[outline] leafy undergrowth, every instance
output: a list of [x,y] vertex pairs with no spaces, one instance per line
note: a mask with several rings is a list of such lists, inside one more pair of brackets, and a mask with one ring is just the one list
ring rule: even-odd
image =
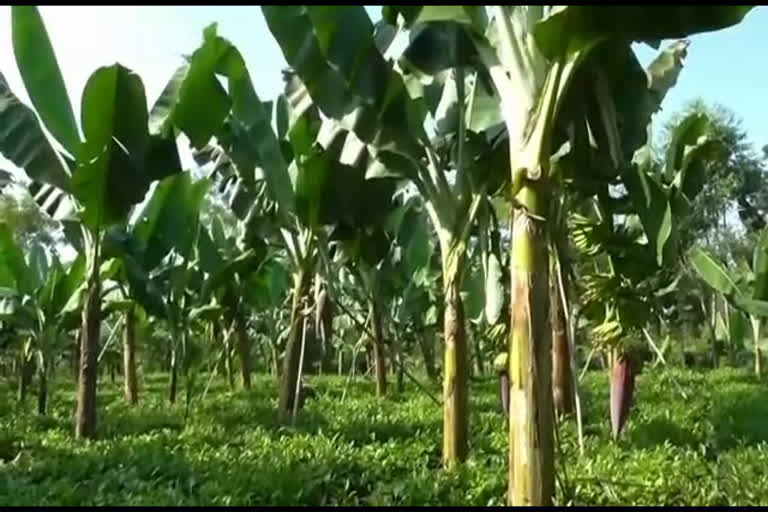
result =
[[[100,429],[97,441],[77,442],[72,439],[73,382],[60,380],[52,395],[52,411],[46,419],[34,414],[34,396],[20,409],[15,403],[10,381],[0,386],[0,505],[347,505],[364,504],[503,505],[506,485],[506,437],[494,380],[472,384],[472,455],[466,464],[452,472],[440,469],[441,410],[413,385],[381,402],[373,398],[370,382],[353,381],[343,400],[345,381],[334,377],[309,377],[319,394],[300,412],[295,429],[280,428],[275,421],[275,383],[268,377],[256,378],[252,390],[231,392],[217,382],[204,401],[194,401],[186,421],[183,400],[173,407],[167,404],[165,375],[153,375],[143,383],[138,408],[124,405],[119,384],[100,383]],[[587,375],[583,388],[585,415],[585,454],[579,457],[575,424],[571,418],[559,428],[562,456],[558,455],[558,504],[711,505],[768,505],[768,397],[759,383],[745,372],[730,369],[706,372],[649,370],[638,377],[636,403],[621,441],[610,441],[607,376],[598,370]]]

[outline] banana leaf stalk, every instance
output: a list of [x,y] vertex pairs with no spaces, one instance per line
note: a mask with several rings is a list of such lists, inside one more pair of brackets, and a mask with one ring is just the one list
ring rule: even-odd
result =
[[502,407],[505,417],[509,418],[509,378],[507,373],[504,372],[499,375],[500,392],[501,402]]
[[499,393],[502,410],[507,419],[509,416],[509,390],[510,392],[508,369],[508,356],[506,352],[497,356],[494,362],[494,366],[499,376]]

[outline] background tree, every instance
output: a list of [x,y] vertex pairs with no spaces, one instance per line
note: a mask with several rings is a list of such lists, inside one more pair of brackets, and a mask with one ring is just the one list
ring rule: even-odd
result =
[[765,227],[765,216],[768,212],[768,178],[766,173],[765,160],[754,148],[736,115],[726,107],[721,105],[710,106],[700,98],[691,102],[669,120],[660,136],[662,148],[673,142],[673,131],[680,122],[692,113],[702,113],[711,120],[712,138],[716,141],[718,150],[704,162],[707,179],[691,207],[691,212],[681,225],[681,243],[683,247],[690,247],[697,242],[703,244],[712,250],[725,249],[721,256],[726,257],[728,250],[717,245],[728,245],[735,232],[744,233],[748,238]]

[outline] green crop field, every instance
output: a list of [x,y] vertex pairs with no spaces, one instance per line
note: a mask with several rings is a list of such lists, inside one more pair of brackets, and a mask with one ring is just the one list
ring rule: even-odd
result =
[[[169,407],[165,401],[166,375],[150,375],[141,405],[133,410],[122,402],[120,383],[103,382],[100,406],[105,415],[95,440],[83,444],[72,440],[73,392],[57,389],[50,417],[38,418],[31,403],[17,408],[7,387],[2,389],[4,404],[0,418],[0,505],[26,505],[503,505],[506,486],[506,432],[495,384],[488,382],[472,386],[472,455],[460,471],[441,470],[440,450],[441,410],[413,385],[381,402],[371,395],[372,382],[355,379],[342,400],[347,379],[314,376],[308,380],[318,393],[299,414],[295,428],[281,428],[274,419],[276,397],[274,380],[258,376],[249,392],[227,392],[224,381],[216,380],[204,401],[193,399],[187,419],[183,405]],[[693,371],[650,371],[639,376],[635,406],[622,439],[612,442],[607,404],[607,377],[601,372],[590,372],[585,378],[584,455],[579,455],[574,418],[565,418],[559,426],[556,503],[591,505],[768,505],[768,431],[763,420],[768,414],[768,399],[754,377],[742,371],[724,369],[705,373]]]

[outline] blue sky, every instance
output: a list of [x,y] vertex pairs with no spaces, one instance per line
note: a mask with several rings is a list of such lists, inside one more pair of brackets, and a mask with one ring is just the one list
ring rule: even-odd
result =
[[[268,31],[259,6],[140,6],[76,7],[42,6],[40,10],[52,41],[75,112],[79,116],[80,94],[88,77],[97,67],[118,62],[136,71],[143,79],[150,105],[154,101],[184,54],[193,51],[201,41],[203,28],[214,21],[218,23],[219,33],[233,42],[244,56],[258,94],[264,99],[274,98],[281,89],[281,70],[286,64],[279,48]],[[750,138],[758,148],[768,143],[768,68],[765,64],[768,47],[768,7],[756,7],[741,24],[723,31],[693,36],[685,68],[677,85],[668,96],[660,116],[662,120],[695,97],[722,104],[731,109],[741,118]],[[13,56],[10,28],[10,6],[0,7],[0,32],[0,70],[23,101],[28,102]],[[638,57],[645,65],[656,53],[648,47],[637,46]],[[379,7],[367,7],[373,19],[379,18]]]

